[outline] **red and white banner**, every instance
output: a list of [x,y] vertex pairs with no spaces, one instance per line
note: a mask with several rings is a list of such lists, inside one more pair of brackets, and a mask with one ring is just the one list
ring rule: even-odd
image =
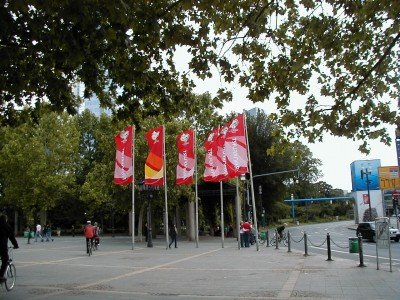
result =
[[164,185],[164,127],[160,125],[160,127],[152,129],[147,132],[145,136],[147,140],[149,148],[149,153],[146,160],[145,165],[145,185],[160,186]]
[[206,151],[205,162],[204,181],[217,182],[218,180],[219,174],[217,152],[218,148],[217,141],[219,134],[219,129],[217,128],[211,132],[207,138],[207,139],[204,144],[204,147]]
[[221,181],[229,179],[227,167],[227,161],[226,150],[225,146],[226,134],[228,130],[228,127],[229,126],[225,125],[220,128],[219,135],[217,141],[217,151],[218,167],[217,165],[219,175],[218,176],[218,181]]
[[228,129],[225,136],[225,143],[226,163],[228,175],[229,178],[233,178],[238,176],[242,174],[248,173],[248,163],[247,146],[245,124],[245,117],[243,114],[239,114],[239,115],[230,121],[227,125]]
[[178,135],[177,139],[178,159],[176,178],[176,185],[193,184],[193,176],[195,167],[194,138],[194,129],[190,129],[185,131]]
[[132,154],[133,136],[134,132],[132,126],[129,126],[114,137],[116,148],[115,170],[114,173],[114,183],[120,185],[125,185],[129,184],[133,182],[133,152]]

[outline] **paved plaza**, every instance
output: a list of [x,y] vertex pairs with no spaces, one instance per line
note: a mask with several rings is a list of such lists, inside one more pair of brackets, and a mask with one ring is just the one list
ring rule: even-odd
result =
[[54,242],[40,242],[28,244],[26,239],[19,238],[20,249],[14,251],[14,259],[17,269],[17,282],[14,290],[7,292],[4,287],[0,288],[0,299],[148,299],[364,299],[400,299],[400,268],[397,264],[390,273],[388,265],[382,265],[379,271],[373,264],[363,268],[358,267],[358,255],[353,260],[333,257],[334,261],[327,261],[325,256],[311,253],[308,257],[297,251],[287,252],[287,248],[277,249],[260,245],[260,251],[256,251],[255,246],[238,250],[236,239],[226,238],[223,249],[220,238],[200,239],[199,248],[194,242],[178,241],[178,248],[166,249],[164,239],[154,239],[154,248],[147,248],[145,242],[137,242],[133,251],[130,236],[102,237],[100,249],[90,257],[86,256],[84,237],[56,237]]

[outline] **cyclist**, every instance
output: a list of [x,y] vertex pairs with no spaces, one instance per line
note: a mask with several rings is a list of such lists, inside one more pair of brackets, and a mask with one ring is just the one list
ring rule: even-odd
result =
[[0,282],[4,282],[7,280],[4,276],[5,270],[6,270],[9,258],[8,251],[8,240],[9,238],[14,247],[14,249],[18,249],[19,247],[11,227],[10,226],[7,222],[7,216],[3,214],[3,215],[0,216],[0,253],[2,264],[1,263],[0,276]]
[[281,240],[283,237],[283,233],[285,229],[285,228],[287,225],[287,223],[284,223],[284,224],[278,227],[277,228],[277,232]]
[[94,234],[94,226],[92,225],[90,220],[88,220],[87,223],[84,228],[84,234],[86,238],[86,243],[87,253],[89,253],[89,239],[93,244]]
[[100,232],[100,227],[99,229],[98,224],[96,221],[94,224],[94,229],[93,227],[94,233],[94,241],[96,246],[96,250],[98,245],[99,247],[100,241],[100,236],[99,238]]

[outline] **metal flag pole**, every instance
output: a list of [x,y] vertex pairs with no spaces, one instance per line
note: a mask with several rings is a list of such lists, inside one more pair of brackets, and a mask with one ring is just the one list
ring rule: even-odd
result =
[[200,247],[199,246],[199,227],[198,214],[198,187],[197,158],[197,144],[196,140],[197,132],[195,128],[194,130],[194,150],[195,170],[195,230],[196,230],[195,234],[196,244],[196,248]]
[[221,208],[221,220],[220,222],[221,226],[220,231],[221,229],[221,238],[222,248],[224,248],[224,217],[223,196],[223,183],[224,182],[220,181],[220,190]]
[[165,127],[163,124],[163,157],[164,157],[163,161],[164,175],[165,201],[165,224],[166,244],[166,248],[168,251],[169,245],[169,237],[168,232],[169,234],[168,216],[168,212],[167,193],[167,188],[166,169],[166,160],[165,141]]
[[132,250],[134,250],[135,240],[135,211],[134,207],[135,203],[134,182],[135,180],[134,173],[135,175],[134,160],[134,156],[135,158],[134,152],[135,146],[134,148],[135,134],[135,127],[136,126],[132,125]]
[[256,244],[256,248],[258,252],[259,250],[258,231],[258,227],[256,209],[255,203],[254,188],[253,182],[252,167],[251,158],[250,154],[248,136],[246,115],[244,111],[244,120],[245,126],[244,126],[246,134],[247,149],[248,161],[250,177],[251,190],[253,215],[253,221],[255,230]]
[[235,201],[236,219],[237,236],[238,244],[238,249],[240,250],[241,241],[240,230],[240,223],[241,215],[240,211],[239,194],[239,179],[240,178],[236,177],[236,194]]

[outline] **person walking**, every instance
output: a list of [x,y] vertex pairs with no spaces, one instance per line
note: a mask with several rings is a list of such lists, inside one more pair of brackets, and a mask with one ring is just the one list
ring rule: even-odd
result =
[[243,221],[240,221],[240,234],[239,239],[240,237],[240,243],[242,249],[244,246],[244,236],[243,225]]
[[0,218],[0,253],[2,264],[1,263],[0,274],[0,282],[4,282],[7,280],[4,277],[8,262],[9,258],[8,251],[8,239],[10,240],[13,245],[14,249],[18,249],[19,248],[18,244],[11,227],[10,226],[7,222],[7,216],[5,215],[1,215]]
[[54,240],[52,237],[52,230],[50,225],[48,223],[45,228],[46,243],[47,241],[48,243],[51,239],[52,243]]
[[243,224],[244,239],[245,247],[250,247],[250,233],[252,228],[251,223],[250,223],[246,220]]
[[41,234],[42,226],[39,224],[36,225],[35,237],[35,241],[36,243],[39,236],[40,238],[43,243],[43,238]]
[[169,245],[169,248],[171,248],[171,246],[174,242],[175,244],[175,248],[177,248],[177,231],[175,223],[172,227],[171,225],[169,231],[170,238],[171,236],[171,241]]
[[75,228],[73,224],[72,227],[72,236],[75,237]]

